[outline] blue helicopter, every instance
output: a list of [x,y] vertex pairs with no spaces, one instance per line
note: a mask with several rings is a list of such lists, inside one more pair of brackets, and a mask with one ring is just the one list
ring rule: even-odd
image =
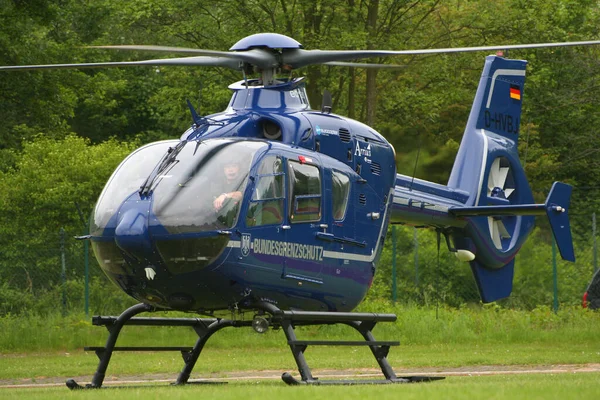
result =
[[[296,325],[344,323],[361,332],[386,377],[384,383],[423,380],[415,377],[397,378],[386,359],[388,349],[397,342],[377,342],[370,333],[376,322],[396,320],[393,314],[351,313],[365,297],[374,279],[389,223],[433,228],[445,237],[448,249],[470,265],[483,302],[491,302],[511,295],[515,256],[534,227],[534,215],[547,215],[562,258],[571,261],[575,259],[568,216],[571,186],[555,182],[544,204],[535,203],[517,152],[527,62],[488,55],[460,147],[447,186],[396,173],[395,149],[384,137],[366,124],[331,113],[331,95],[325,94],[321,111],[310,108],[303,78],[277,76],[313,64],[386,68],[390,65],[349,62],[358,59],[404,55],[599,44],[595,42],[579,42],[402,51],[336,51],[304,50],[298,41],[280,34],[264,33],[244,37],[227,52],[157,46],[98,46],[106,48],[197,54],[190,57],[121,62],[0,67],[0,70],[54,68],[90,68],[153,65],[221,66],[244,72],[244,80],[231,85],[232,97],[225,111],[203,117],[188,103],[194,124],[178,139],[150,143],[134,151],[117,168],[105,186],[92,213],[89,238],[98,262],[109,279],[140,303],[118,317],[97,317],[93,322],[111,328],[107,345],[95,349],[101,361],[90,387],[100,387],[121,327],[126,324],[192,325],[200,335],[195,348],[183,351],[186,364],[176,383],[184,384],[210,335],[227,326],[252,326],[259,332],[271,327],[283,327],[302,376],[300,381],[284,373],[286,383],[325,383],[313,377],[303,355],[306,346],[326,343],[297,340],[293,331]],[[178,310],[214,316],[208,319],[132,318],[139,313],[154,310]],[[221,312],[254,311],[253,320],[213,317]],[[260,79],[245,78],[251,72],[260,72]],[[82,387],[70,379],[69,388]]]
[[[241,81],[230,86],[233,94],[226,111],[202,118],[191,107],[194,123],[178,140],[151,143],[135,151],[117,169],[100,196],[92,218],[91,241],[102,269],[118,286],[138,300],[160,308],[204,312],[231,308],[260,300],[284,309],[322,311],[351,311],[363,300],[373,279],[389,223],[430,226],[442,232],[459,259],[470,262],[483,302],[490,302],[507,296],[511,293],[514,258],[533,226],[533,215],[547,213],[563,259],[574,260],[568,217],[570,186],[556,183],[545,204],[535,205],[517,153],[517,147],[526,62],[488,56],[466,129],[448,184],[444,186],[396,174],[394,147],[381,135],[365,124],[331,113],[327,105],[320,111],[311,110],[302,79],[276,80],[272,66],[272,49],[282,49],[277,67],[297,68],[330,59],[357,57],[355,52],[306,52],[294,39],[274,34],[258,34],[243,39],[231,48],[232,54],[263,69],[261,79]],[[237,169],[234,181],[229,182],[223,171],[233,160]]]

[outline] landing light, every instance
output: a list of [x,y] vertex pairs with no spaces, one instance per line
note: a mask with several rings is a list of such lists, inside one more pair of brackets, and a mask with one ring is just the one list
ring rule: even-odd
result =
[[256,332],[261,334],[266,332],[268,330],[269,326],[269,322],[265,317],[259,316],[255,316],[252,322],[252,327]]

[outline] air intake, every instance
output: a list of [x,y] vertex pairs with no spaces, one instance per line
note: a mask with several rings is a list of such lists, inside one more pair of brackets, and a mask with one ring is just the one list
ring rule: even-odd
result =
[[367,198],[366,200],[366,195],[361,193],[359,196],[359,203],[364,206],[365,204],[366,206]]
[[381,175],[381,168],[380,164],[376,163],[377,162],[372,162],[371,165],[371,172],[375,175]]
[[339,136],[341,141],[347,143],[351,141],[351,136],[350,132],[346,129],[345,128],[341,128],[340,130],[339,128]]

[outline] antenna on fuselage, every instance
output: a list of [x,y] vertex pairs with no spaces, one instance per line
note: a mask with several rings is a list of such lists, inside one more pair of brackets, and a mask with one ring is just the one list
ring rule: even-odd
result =
[[202,124],[203,119],[197,112],[193,106],[189,99],[186,99],[187,104],[189,108],[195,125],[198,126]]
[[410,183],[409,190],[412,190],[412,186],[413,186],[417,168],[421,149],[422,145],[421,135],[419,131],[418,135],[419,139],[417,153],[413,170],[411,181]]
[[330,114],[332,110],[332,97],[331,93],[327,90],[324,90],[323,95],[322,102],[322,106],[321,110],[323,114],[324,113]]

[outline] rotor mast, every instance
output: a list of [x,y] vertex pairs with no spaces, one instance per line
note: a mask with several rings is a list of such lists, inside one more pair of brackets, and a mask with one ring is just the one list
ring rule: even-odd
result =
[[264,87],[273,86],[275,83],[275,77],[279,69],[274,67],[272,68],[263,69],[259,72],[261,73],[261,79]]

